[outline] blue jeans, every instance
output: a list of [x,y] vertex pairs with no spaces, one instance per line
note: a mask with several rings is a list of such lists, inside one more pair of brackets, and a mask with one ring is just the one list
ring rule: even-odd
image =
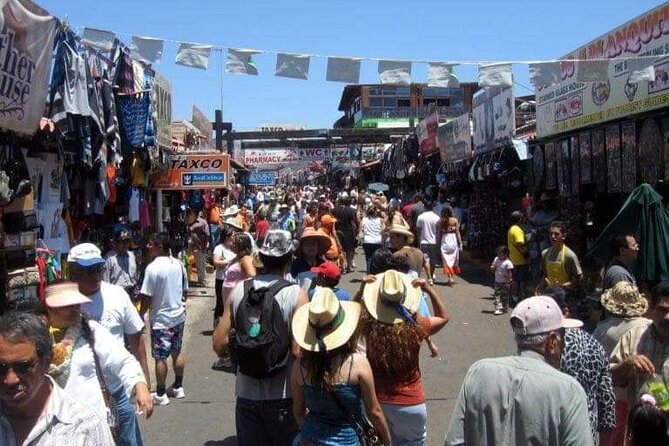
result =
[[422,446],[425,442],[427,435],[426,426],[427,416],[427,412],[425,403],[411,406],[403,405],[397,405],[381,403],[381,407],[383,411],[387,421],[391,436],[391,444],[394,446]]
[[292,412],[292,399],[257,401],[241,398],[237,398],[235,411],[236,421],[237,440],[239,446],[256,446],[260,445],[271,446],[291,446],[294,438],[298,434],[299,429]]
[[372,257],[375,252],[383,246],[381,244],[367,243],[363,243],[362,245],[366,260],[366,270],[367,274],[370,274],[370,270],[371,262]]
[[122,387],[111,394],[116,402],[118,413],[118,437],[115,443],[120,446],[143,446],[141,435],[135,412],[135,409],[126,394],[125,389]]

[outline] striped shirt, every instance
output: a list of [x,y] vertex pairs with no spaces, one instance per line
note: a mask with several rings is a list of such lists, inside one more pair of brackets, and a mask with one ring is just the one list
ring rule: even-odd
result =
[[[669,378],[669,339],[660,339],[653,324],[645,326],[632,328],[631,330],[624,334],[620,341],[614,349],[611,359],[611,363],[619,363],[623,361],[631,355],[644,355],[653,363],[656,373],[662,377],[665,383]],[[637,401],[650,375],[644,375],[637,373],[631,373],[627,387],[627,402]]]
[[[50,377],[45,377],[50,381],[51,395],[47,404],[47,408],[37,421],[21,446],[113,446],[114,442],[106,421],[101,418],[93,409],[76,401],[57,386]],[[2,409],[0,407],[0,446],[20,446],[17,442],[12,428]]]

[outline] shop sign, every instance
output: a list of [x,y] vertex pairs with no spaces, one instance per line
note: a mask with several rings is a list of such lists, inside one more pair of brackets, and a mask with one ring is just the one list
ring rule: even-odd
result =
[[152,177],[152,187],[156,189],[178,190],[189,189],[214,189],[227,187],[230,173],[229,155],[225,154],[197,155],[189,155],[172,155],[169,160],[167,172],[156,172]]
[[472,149],[470,130],[470,118],[468,113],[455,118],[438,128],[438,145],[440,152],[440,156],[442,163],[454,162],[472,157]]
[[260,131],[266,132],[285,131],[293,131],[306,130],[306,126],[298,124],[281,124],[272,123],[268,124],[260,124]]
[[[537,90],[537,136],[541,138],[663,107],[669,102],[669,61],[660,58],[669,52],[669,4],[664,4],[640,16],[568,54],[563,59],[586,59],[618,58],[610,62],[608,80],[604,83],[576,83],[576,68],[574,62],[563,62],[562,67],[562,83]],[[625,57],[640,57],[642,56],[658,56],[658,60],[655,64],[656,81],[652,82],[629,83],[630,74]]]
[[31,6],[29,10],[18,0],[0,1],[0,60],[0,123],[3,128],[25,134],[33,134],[37,129],[43,112],[51,67],[53,42],[57,26],[57,20],[39,7]]
[[294,163],[299,161],[298,155],[295,150],[291,149],[244,149],[244,164],[247,166],[278,165],[289,163]]
[[329,148],[316,148],[300,149],[296,149],[300,162],[309,162],[329,160],[332,158],[331,149]]
[[192,122],[193,126],[197,128],[203,136],[207,138],[206,144],[209,144],[211,140],[213,132],[213,125],[203,112],[202,112],[193,104],[192,111]]
[[480,90],[473,96],[474,155],[485,153],[509,143],[515,132],[515,113],[513,89],[509,88],[503,89],[497,87]]
[[265,186],[272,186],[276,184],[276,172],[270,171],[261,171],[257,172],[253,172],[249,173],[248,180],[248,185]]
[[172,84],[168,79],[156,72],[155,73],[155,81],[153,87],[153,92],[156,104],[156,122],[157,126],[156,131],[156,140],[159,147],[171,149],[172,143]]
[[424,156],[428,155],[434,152],[438,149],[437,144],[438,120],[438,112],[436,111],[420,121],[416,129],[417,136],[418,136],[421,154]]
[[233,143],[231,158],[238,164],[240,165],[244,165],[244,159],[242,147],[242,142],[239,140],[234,140]]

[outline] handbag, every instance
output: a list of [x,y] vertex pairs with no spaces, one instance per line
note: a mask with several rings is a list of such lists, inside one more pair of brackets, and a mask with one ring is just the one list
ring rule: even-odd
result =
[[335,391],[330,392],[333,399],[342,412],[344,413],[349,423],[354,429],[362,446],[384,446],[377,431],[376,430],[369,419],[363,415],[361,420],[358,421],[353,414],[343,403],[337,396]]

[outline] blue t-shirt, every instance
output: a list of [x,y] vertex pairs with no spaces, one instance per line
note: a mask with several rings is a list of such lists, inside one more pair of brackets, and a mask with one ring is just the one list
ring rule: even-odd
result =
[[[339,287],[334,287],[333,290],[337,298],[341,301],[348,301],[352,300],[350,295],[346,290],[338,288]],[[308,296],[309,300],[311,300],[313,296],[315,289],[316,288],[313,288],[308,291]]]

